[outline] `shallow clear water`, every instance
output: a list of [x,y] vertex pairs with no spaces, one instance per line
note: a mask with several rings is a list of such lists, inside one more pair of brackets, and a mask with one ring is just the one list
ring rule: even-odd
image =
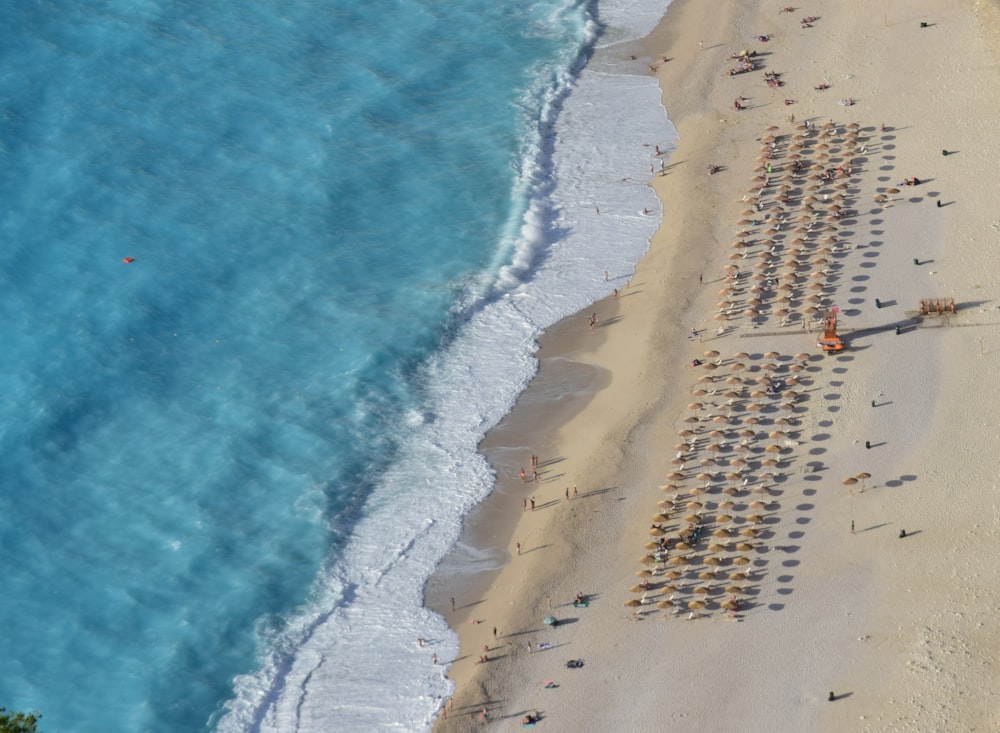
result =
[[[94,731],[282,730],[411,728],[423,724],[448,684],[411,641],[418,635],[436,639],[443,654],[454,642],[440,620],[420,607],[422,581],[457,535],[461,514],[490,488],[490,471],[473,451],[481,433],[503,414],[534,369],[529,353],[540,329],[604,292],[599,272],[628,272],[655,225],[656,201],[642,183],[651,152],[638,142],[669,145],[669,130],[650,79],[576,74],[598,30],[592,7],[558,2],[353,3],[121,2],[3,4],[0,88],[0,278],[0,550],[8,590],[0,607],[0,705],[43,712],[46,730]],[[608,140],[626,103],[649,111],[627,119],[634,139]]]

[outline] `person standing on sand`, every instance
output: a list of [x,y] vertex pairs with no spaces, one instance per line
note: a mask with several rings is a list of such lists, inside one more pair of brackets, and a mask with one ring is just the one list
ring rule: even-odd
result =
[[519,557],[521,554],[521,543],[517,541],[516,546],[516,552]]
[[567,501],[571,499],[570,498],[569,488],[567,487],[565,491],[565,497]]
[[535,511],[535,506],[536,502],[535,497],[531,497],[530,501],[531,511]]

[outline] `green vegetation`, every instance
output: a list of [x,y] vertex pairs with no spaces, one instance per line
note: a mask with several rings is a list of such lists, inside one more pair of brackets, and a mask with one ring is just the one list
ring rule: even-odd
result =
[[6,708],[0,707],[0,733],[40,733],[37,728],[38,721],[41,717],[40,715],[8,712]]

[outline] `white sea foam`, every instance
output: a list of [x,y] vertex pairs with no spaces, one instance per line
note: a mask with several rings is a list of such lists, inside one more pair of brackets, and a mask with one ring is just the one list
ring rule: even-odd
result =
[[[462,517],[491,490],[494,480],[485,459],[475,451],[482,436],[508,411],[535,371],[535,339],[548,326],[625,284],[660,221],[660,206],[648,183],[659,164],[653,145],[667,153],[677,137],[660,104],[660,92],[654,78],[585,70],[574,77],[569,74],[551,89],[537,140],[527,147],[522,178],[527,203],[505,249],[507,261],[490,287],[470,304],[460,332],[425,369],[426,407],[422,414],[412,413],[400,428],[409,434],[402,454],[373,495],[344,553],[317,584],[309,607],[271,642],[271,652],[258,671],[236,681],[237,694],[217,726],[222,732],[413,731],[429,729],[441,700],[452,692],[444,664],[458,653],[457,640],[442,618],[422,607],[423,583],[460,534]],[[667,5],[651,10],[649,4],[623,2],[614,8],[602,5],[602,20],[618,37],[649,32]],[[477,558],[487,565],[499,559],[487,552]]]

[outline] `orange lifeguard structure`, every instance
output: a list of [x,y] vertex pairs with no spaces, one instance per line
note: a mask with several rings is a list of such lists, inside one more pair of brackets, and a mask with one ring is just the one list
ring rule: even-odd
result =
[[824,352],[838,352],[845,350],[845,345],[842,340],[837,334],[837,314],[840,310],[835,307],[825,313],[823,320],[823,337],[817,342],[817,346]]

